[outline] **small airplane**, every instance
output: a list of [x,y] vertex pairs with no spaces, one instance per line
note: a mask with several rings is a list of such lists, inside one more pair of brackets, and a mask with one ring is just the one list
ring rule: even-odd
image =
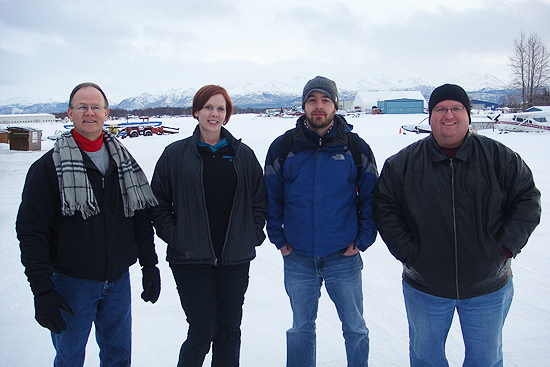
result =
[[550,132],[550,106],[534,106],[521,113],[498,115],[494,120],[494,128],[504,132]]
[[[470,130],[475,130],[484,128],[488,127],[482,127],[494,119],[489,115],[482,115],[474,114],[476,115],[471,115],[471,119]],[[407,131],[417,133],[431,133],[431,125],[422,123],[428,119],[427,117],[420,122],[416,124],[404,125],[401,126],[401,129]],[[487,117],[490,121],[486,120]]]
[[401,128],[402,129],[406,131],[417,133],[431,133],[431,127],[428,122],[428,124],[421,124],[429,118],[427,117],[423,119],[423,120],[416,124],[402,125]]
[[288,109],[284,110],[284,115],[287,116],[291,117],[300,116],[304,114],[304,112],[300,106],[300,108],[296,108],[294,105],[291,109]]

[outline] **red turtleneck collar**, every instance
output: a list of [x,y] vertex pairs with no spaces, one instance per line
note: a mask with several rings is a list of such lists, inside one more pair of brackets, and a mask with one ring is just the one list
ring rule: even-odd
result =
[[100,138],[94,141],[91,141],[84,137],[79,134],[78,133],[74,128],[72,131],[73,132],[73,136],[75,140],[81,149],[87,152],[93,152],[98,151],[102,148],[103,142],[103,132],[101,132],[101,134]]

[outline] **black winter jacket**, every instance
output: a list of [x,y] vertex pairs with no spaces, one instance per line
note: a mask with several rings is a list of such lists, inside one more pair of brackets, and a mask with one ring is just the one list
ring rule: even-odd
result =
[[421,291],[436,296],[455,299],[469,298],[487,294],[502,288],[511,279],[511,261],[505,255],[503,248],[508,249],[514,257],[520,252],[540,220],[541,213],[540,194],[534,183],[531,171],[518,154],[496,141],[480,135],[469,133],[454,158],[450,159],[441,151],[432,135],[409,146],[387,160],[384,166],[373,198],[375,220],[381,236],[394,256],[404,263],[403,278],[408,284]]
[[222,128],[221,136],[226,138],[234,153],[234,164],[237,175],[237,185],[221,260],[216,258],[210,235],[207,209],[205,204],[202,168],[203,164],[198,150],[199,132],[198,125],[192,136],[168,145],[156,164],[151,186],[160,204],[153,209],[153,222],[158,236],[168,244],[167,261],[176,264],[212,264],[235,265],[251,261],[255,256],[255,246],[261,245],[266,237],[263,230],[265,222],[267,196],[261,167],[252,150],[239,140],[235,139],[226,129]]
[[84,220],[80,211],[71,216],[62,216],[58,180],[52,156],[53,150],[50,150],[32,165],[28,172],[17,218],[16,227],[21,250],[21,259],[34,294],[42,294],[54,288],[51,278],[53,269],[69,276],[88,280],[107,281],[116,281],[139,258],[141,266],[158,264],[153,241],[154,235],[149,210],[136,211],[135,215],[129,218],[125,217],[116,164],[112,161],[104,177],[86,154],[82,152],[89,180],[100,209],[99,213]]

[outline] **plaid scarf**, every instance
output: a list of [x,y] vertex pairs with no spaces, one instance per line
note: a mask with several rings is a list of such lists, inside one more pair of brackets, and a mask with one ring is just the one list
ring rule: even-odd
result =
[[[64,216],[73,216],[75,211],[80,211],[84,219],[99,213],[100,210],[88,178],[81,151],[70,131],[61,135],[54,145],[53,158],[58,178],[61,200],[61,211]],[[141,168],[125,147],[110,132],[103,130],[104,140],[110,155],[116,163],[123,202],[125,217],[132,217],[137,210],[159,205]]]

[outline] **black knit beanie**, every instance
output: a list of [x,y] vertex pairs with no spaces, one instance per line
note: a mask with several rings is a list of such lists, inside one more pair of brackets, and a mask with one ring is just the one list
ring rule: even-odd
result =
[[334,104],[336,109],[338,109],[338,92],[337,87],[335,82],[331,80],[321,76],[316,76],[315,78],[308,81],[303,90],[302,101],[302,108],[305,108],[305,103],[309,97],[312,92],[318,92],[322,93],[328,97],[332,100]]
[[471,103],[469,98],[467,94],[463,88],[457,85],[453,84],[445,84],[436,88],[432,93],[429,100],[429,116],[431,120],[432,111],[437,104],[443,101],[448,100],[453,100],[462,103],[468,112],[469,120],[471,123]]

